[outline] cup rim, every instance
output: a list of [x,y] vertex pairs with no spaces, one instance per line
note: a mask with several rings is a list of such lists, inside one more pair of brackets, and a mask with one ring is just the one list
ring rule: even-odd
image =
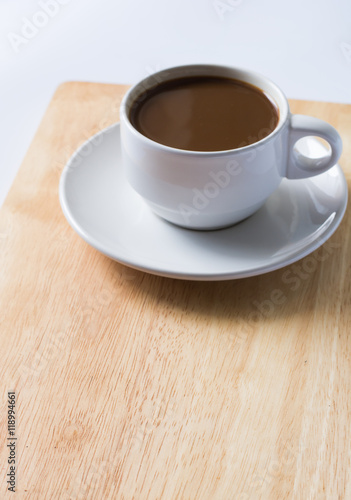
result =
[[[278,134],[285,124],[290,114],[289,103],[284,93],[275,83],[265,76],[258,72],[243,68],[232,66],[209,64],[188,64],[184,65],[174,66],[155,72],[139,81],[132,86],[123,97],[120,108],[120,121],[124,120],[130,132],[150,146],[163,151],[181,155],[210,157],[208,156],[226,156],[238,152],[249,151],[262,146],[273,139]],[[177,148],[160,143],[149,138],[141,133],[132,125],[127,111],[130,107],[129,101],[134,93],[140,88],[139,96],[146,90],[161,83],[172,79],[171,73],[194,70],[194,75],[201,76],[203,70],[203,76],[216,76],[215,72],[210,75],[206,75],[206,71],[233,72],[242,75],[249,75],[249,79],[245,79],[238,77],[232,77],[257,87],[271,98],[279,110],[279,118],[278,123],[274,130],[267,136],[255,142],[245,146],[225,150],[205,151],[189,150]],[[266,91],[260,86],[247,80],[256,80],[264,83],[264,86],[269,87],[274,96],[270,92]],[[150,84],[151,80],[156,80],[156,83]],[[278,97],[279,102],[273,97]]]

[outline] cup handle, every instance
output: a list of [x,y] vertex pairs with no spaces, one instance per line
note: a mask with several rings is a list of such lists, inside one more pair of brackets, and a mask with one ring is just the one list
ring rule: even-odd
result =
[[[289,153],[286,177],[290,179],[300,179],[315,176],[326,171],[335,165],[341,155],[342,149],[342,140],[338,132],[329,124],[324,121],[314,117],[296,114],[290,116],[289,145]],[[297,141],[305,136],[317,136],[326,140],[331,147],[331,151],[321,158],[311,158],[297,151],[294,147]]]

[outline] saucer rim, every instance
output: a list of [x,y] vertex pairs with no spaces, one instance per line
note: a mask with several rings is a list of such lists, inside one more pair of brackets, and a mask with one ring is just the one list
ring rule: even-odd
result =
[[[69,208],[65,188],[72,164],[79,155],[82,150],[86,146],[99,136],[120,129],[120,122],[116,122],[93,135],[77,148],[66,164],[61,175],[59,185],[59,199],[63,213],[72,229],[87,243],[104,255],[113,260],[136,270],[159,276],[168,278],[195,281],[224,281],[248,278],[265,274],[288,266],[302,259],[319,248],[332,236],[339,226],[344,216],[347,207],[348,199],[348,185],[342,169],[338,163],[336,164],[338,175],[341,179],[343,190],[340,205],[335,212],[335,216],[333,220],[321,235],[301,249],[294,252],[287,258],[282,257],[277,261],[272,264],[262,265],[253,267],[245,271],[238,272],[232,271],[219,272],[197,273],[173,271],[168,271],[163,267],[159,267],[150,263],[149,265],[135,263],[135,260],[117,256],[115,252],[105,245],[101,244],[95,237],[90,235],[77,221]],[[182,228],[163,220],[155,214],[152,214],[166,224],[173,226],[175,231],[193,231],[190,229]],[[227,230],[230,228],[224,228],[217,231]],[[327,174],[327,172],[320,174],[322,176]]]

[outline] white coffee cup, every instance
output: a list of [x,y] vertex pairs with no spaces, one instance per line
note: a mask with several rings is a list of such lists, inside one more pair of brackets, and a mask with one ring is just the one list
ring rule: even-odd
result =
[[[208,65],[189,65],[167,69],[151,75],[132,87],[123,98],[120,111],[122,155],[126,176],[129,182],[156,214],[173,223],[187,228],[204,230],[222,228],[243,220],[258,210],[278,187],[283,178],[300,179],[314,176],[329,170],[338,160],[342,150],[342,142],[338,133],[331,125],[317,118],[301,115],[292,115],[286,98],[282,91],[268,79],[254,72],[224,66]],[[250,145],[231,150],[202,152],[177,149],[156,142],[143,135],[132,125],[129,115],[130,106],[147,90],[167,81],[182,77],[199,75],[233,78],[254,85],[270,96],[279,110],[279,121],[274,130],[267,136]],[[294,147],[297,141],[305,136],[319,136],[329,143],[331,151],[321,158],[311,158],[298,152]]]

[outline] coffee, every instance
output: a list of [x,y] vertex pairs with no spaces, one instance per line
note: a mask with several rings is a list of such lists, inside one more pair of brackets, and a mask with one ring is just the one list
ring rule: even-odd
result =
[[174,79],[160,84],[144,92],[133,104],[130,109],[129,118],[134,127],[142,134],[156,142],[178,149],[197,151],[218,151],[236,149],[257,142],[271,133],[277,125],[279,118],[279,112],[274,102],[262,91],[251,84],[230,78],[214,76],[194,76]]

